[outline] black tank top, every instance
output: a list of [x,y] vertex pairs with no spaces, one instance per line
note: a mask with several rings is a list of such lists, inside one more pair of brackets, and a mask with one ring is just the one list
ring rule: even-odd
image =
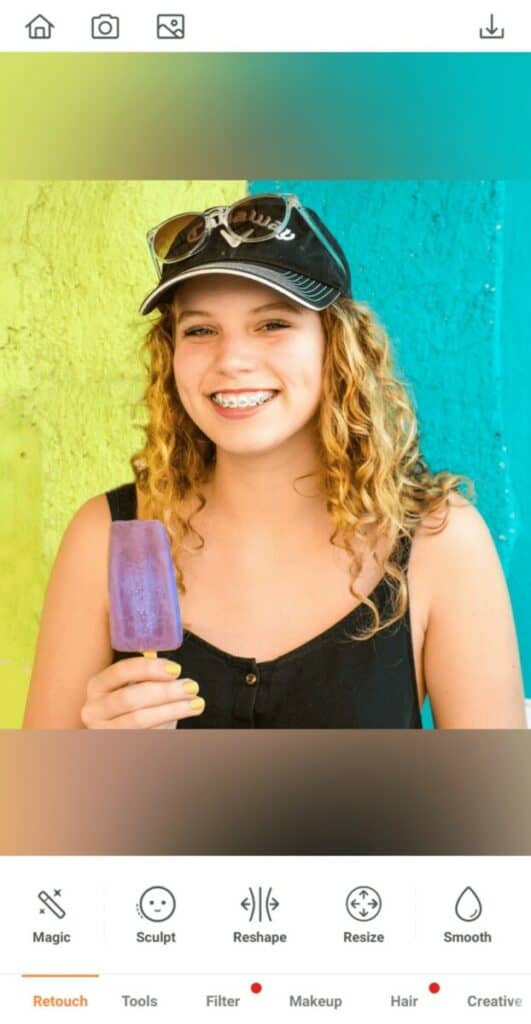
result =
[[[359,605],[337,623],[292,651],[266,662],[224,652],[190,631],[184,629],[182,646],[177,650],[157,653],[182,665],[181,678],[196,679],[206,703],[203,714],[179,721],[178,728],[281,728],[304,729],[320,728],[381,729],[422,728],[415,675],[409,608],[401,619],[369,640],[349,640],[346,636],[369,624],[366,607]],[[136,488],[133,482],[106,492],[113,520],[136,519]],[[390,596],[389,582],[382,579],[370,596],[382,612]],[[410,547],[409,538],[400,541],[400,563],[407,569]],[[113,663],[132,655],[113,651]]]

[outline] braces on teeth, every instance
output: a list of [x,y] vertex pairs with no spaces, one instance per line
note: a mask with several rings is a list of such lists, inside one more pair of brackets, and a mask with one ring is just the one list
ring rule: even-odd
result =
[[230,396],[227,400],[216,394],[212,395],[212,400],[217,404],[223,407],[242,408],[258,405],[270,400],[274,396],[275,392],[259,392],[253,397],[242,396],[238,398],[235,396]]

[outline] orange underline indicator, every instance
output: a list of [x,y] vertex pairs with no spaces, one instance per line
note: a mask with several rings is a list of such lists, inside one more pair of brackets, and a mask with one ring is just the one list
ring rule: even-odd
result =
[[98,974],[60,974],[56,973],[52,974],[32,974],[26,973],[21,975],[22,978],[92,978],[98,978],[101,976]]

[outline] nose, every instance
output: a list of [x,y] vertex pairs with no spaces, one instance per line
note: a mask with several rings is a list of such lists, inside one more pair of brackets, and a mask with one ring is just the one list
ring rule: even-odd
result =
[[245,331],[225,331],[218,341],[216,348],[215,360],[218,372],[232,373],[236,370],[253,369],[256,364],[256,354],[252,343],[245,335]]

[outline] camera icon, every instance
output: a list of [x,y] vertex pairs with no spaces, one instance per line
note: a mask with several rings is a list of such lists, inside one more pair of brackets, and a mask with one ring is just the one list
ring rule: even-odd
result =
[[119,39],[119,18],[108,14],[102,14],[91,18],[91,34],[94,39]]

